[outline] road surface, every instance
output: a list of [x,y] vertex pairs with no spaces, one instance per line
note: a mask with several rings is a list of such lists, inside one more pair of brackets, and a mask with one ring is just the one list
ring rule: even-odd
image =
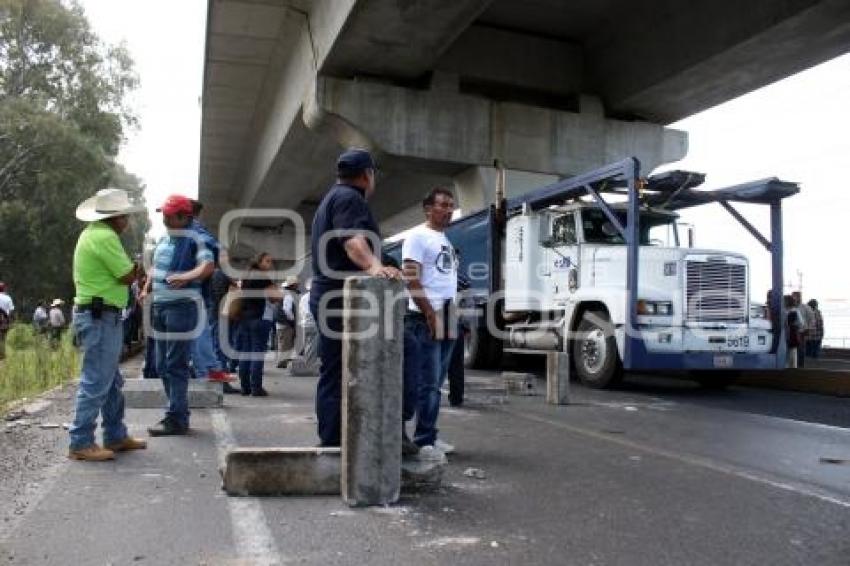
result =
[[[0,512],[0,564],[208,564],[452,564],[653,565],[785,564],[850,565],[850,401],[816,395],[735,388],[722,392],[704,391],[689,383],[644,377],[632,379],[619,391],[593,391],[574,385],[572,406],[548,407],[540,396],[504,396],[498,373],[471,372],[465,407],[444,409],[441,419],[442,436],[458,446],[440,493],[406,496],[397,506],[352,511],[336,497],[290,498],[227,498],[220,489],[219,462],[228,446],[314,445],[313,378],[286,377],[269,365],[269,399],[227,396],[225,409],[194,411],[190,437],[151,439],[148,451],[121,455],[114,463],[95,464],[66,461],[66,431],[31,425],[0,434],[0,495],[12,502]],[[53,393],[53,406],[35,420],[67,420],[71,397],[68,390]],[[160,418],[158,410],[129,409],[127,418],[135,435]],[[465,476],[468,467],[484,470],[485,480]]]

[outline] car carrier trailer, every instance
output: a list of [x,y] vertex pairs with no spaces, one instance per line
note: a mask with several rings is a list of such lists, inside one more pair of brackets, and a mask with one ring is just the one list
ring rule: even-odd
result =
[[[523,353],[569,352],[579,378],[592,387],[606,387],[616,382],[625,371],[687,370],[705,385],[723,385],[735,371],[784,368],[785,359],[782,246],[782,200],[799,192],[798,184],[771,178],[709,191],[697,189],[706,175],[676,170],[642,179],[637,158],[630,158],[493,204],[453,222],[446,232],[459,254],[459,271],[470,284],[463,294],[463,313],[471,328],[466,344],[466,360],[469,367],[497,366],[504,351]],[[740,254],[718,250],[679,247],[677,219],[680,210],[716,202],[761,243],[772,257],[772,286],[766,317],[757,319],[750,309],[750,272],[748,259]],[[771,238],[765,237],[734,207],[738,202],[770,207]],[[649,235],[658,227],[673,231],[675,247],[654,246]],[[385,252],[400,261],[400,241],[387,246]]]

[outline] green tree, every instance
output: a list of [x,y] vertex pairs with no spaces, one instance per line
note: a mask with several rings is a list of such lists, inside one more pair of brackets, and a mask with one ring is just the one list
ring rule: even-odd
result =
[[[23,312],[28,314],[36,300],[57,297],[72,297],[71,263],[76,237],[85,225],[74,218],[74,209],[83,200],[109,184],[129,190],[136,201],[143,200],[143,184],[114,161],[126,129],[137,121],[124,99],[138,81],[126,48],[105,46],[92,31],[78,2],[65,3],[59,0],[0,0],[0,277],[9,284]],[[125,242],[138,251],[148,220],[139,218]]]
[[0,104],[0,163],[7,163],[0,184],[0,272],[25,305],[28,298],[70,297],[73,293],[70,264],[76,237],[83,225],[73,217],[76,205],[92,193],[92,188],[106,185],[112,165],[110,159],[91,138],[81,133],[73,123],[66,121],[23,100],[2,100]]
[[136,124],[136,118],[125,102],[126,94],[137,86],[138,78],[133,69],[133,63],[125,46],[105,46],[92,31],[81,6],[74,0],[68,6],[59,0],[0,0],[0,97],[24,98],[64,119],[74,122],[84,134],[97,141],[108,155],[116,155],[123,136],[123,127]]
[[[146,200],[144,195],[145,187],[140,178],[130,173],[120,164],[116,163],[110,176],[110,186],[127,191],[132,204],[141,204],[146,205]],[[144,214],[135,214],[130,217],[130,223],[128,229],[121,237],[128,252],[135,256],[142,253],[145,237],[151,226],[149,215],[145,212]]]

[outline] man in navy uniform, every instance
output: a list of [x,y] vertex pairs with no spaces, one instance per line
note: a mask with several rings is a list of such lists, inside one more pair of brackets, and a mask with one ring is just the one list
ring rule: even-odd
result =
[[341,433],[341,369],[342,345],[339,335],[342,331],[342,318],[338,314],[342,309],[342,290],[345,277],[353,275],[366,275],[398,279],[401,275],[397,269],[383,265],[381,261],[380,239],[378,225],[366,201],[375,193],[375,164],[369,152],[362,149],[349,149],[340,155],[337,161],[337,180],[323,198],[317,210],[312,224],[311,243],[313,274],[310,307],[319,331],[320,378],[317,387],[316,409],[321,446],[339,446]]

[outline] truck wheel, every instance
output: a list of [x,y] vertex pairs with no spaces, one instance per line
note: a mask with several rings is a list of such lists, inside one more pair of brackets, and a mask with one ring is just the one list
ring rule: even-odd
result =
[[486,332],[487,337],[486,367],[493,369],[493,368],[497,369],[501,366],[503,351],[503,342]]
[[485,369],[498,366],[500,364],[502,355],[501,342],[490,335],[486,328],[474,327],[466,334],[464,341],[464,367],[472,369]]
[[464,367],[472,369],[482,369],[486,364],[486,360],[488,348],[486,344],[481,342],[486,342],[486,337],[487,333],[480,328],[474,326],[465,334],[464,341]]
[[613,326],[606,313],[598,311],[588,311],[583,316],[578,326],[576,335],[573,341],[573,355],[576,371],[581,382],[590,387],[600,389],[610,387],[616,384],[622,378],[622,367],[617,347]]

